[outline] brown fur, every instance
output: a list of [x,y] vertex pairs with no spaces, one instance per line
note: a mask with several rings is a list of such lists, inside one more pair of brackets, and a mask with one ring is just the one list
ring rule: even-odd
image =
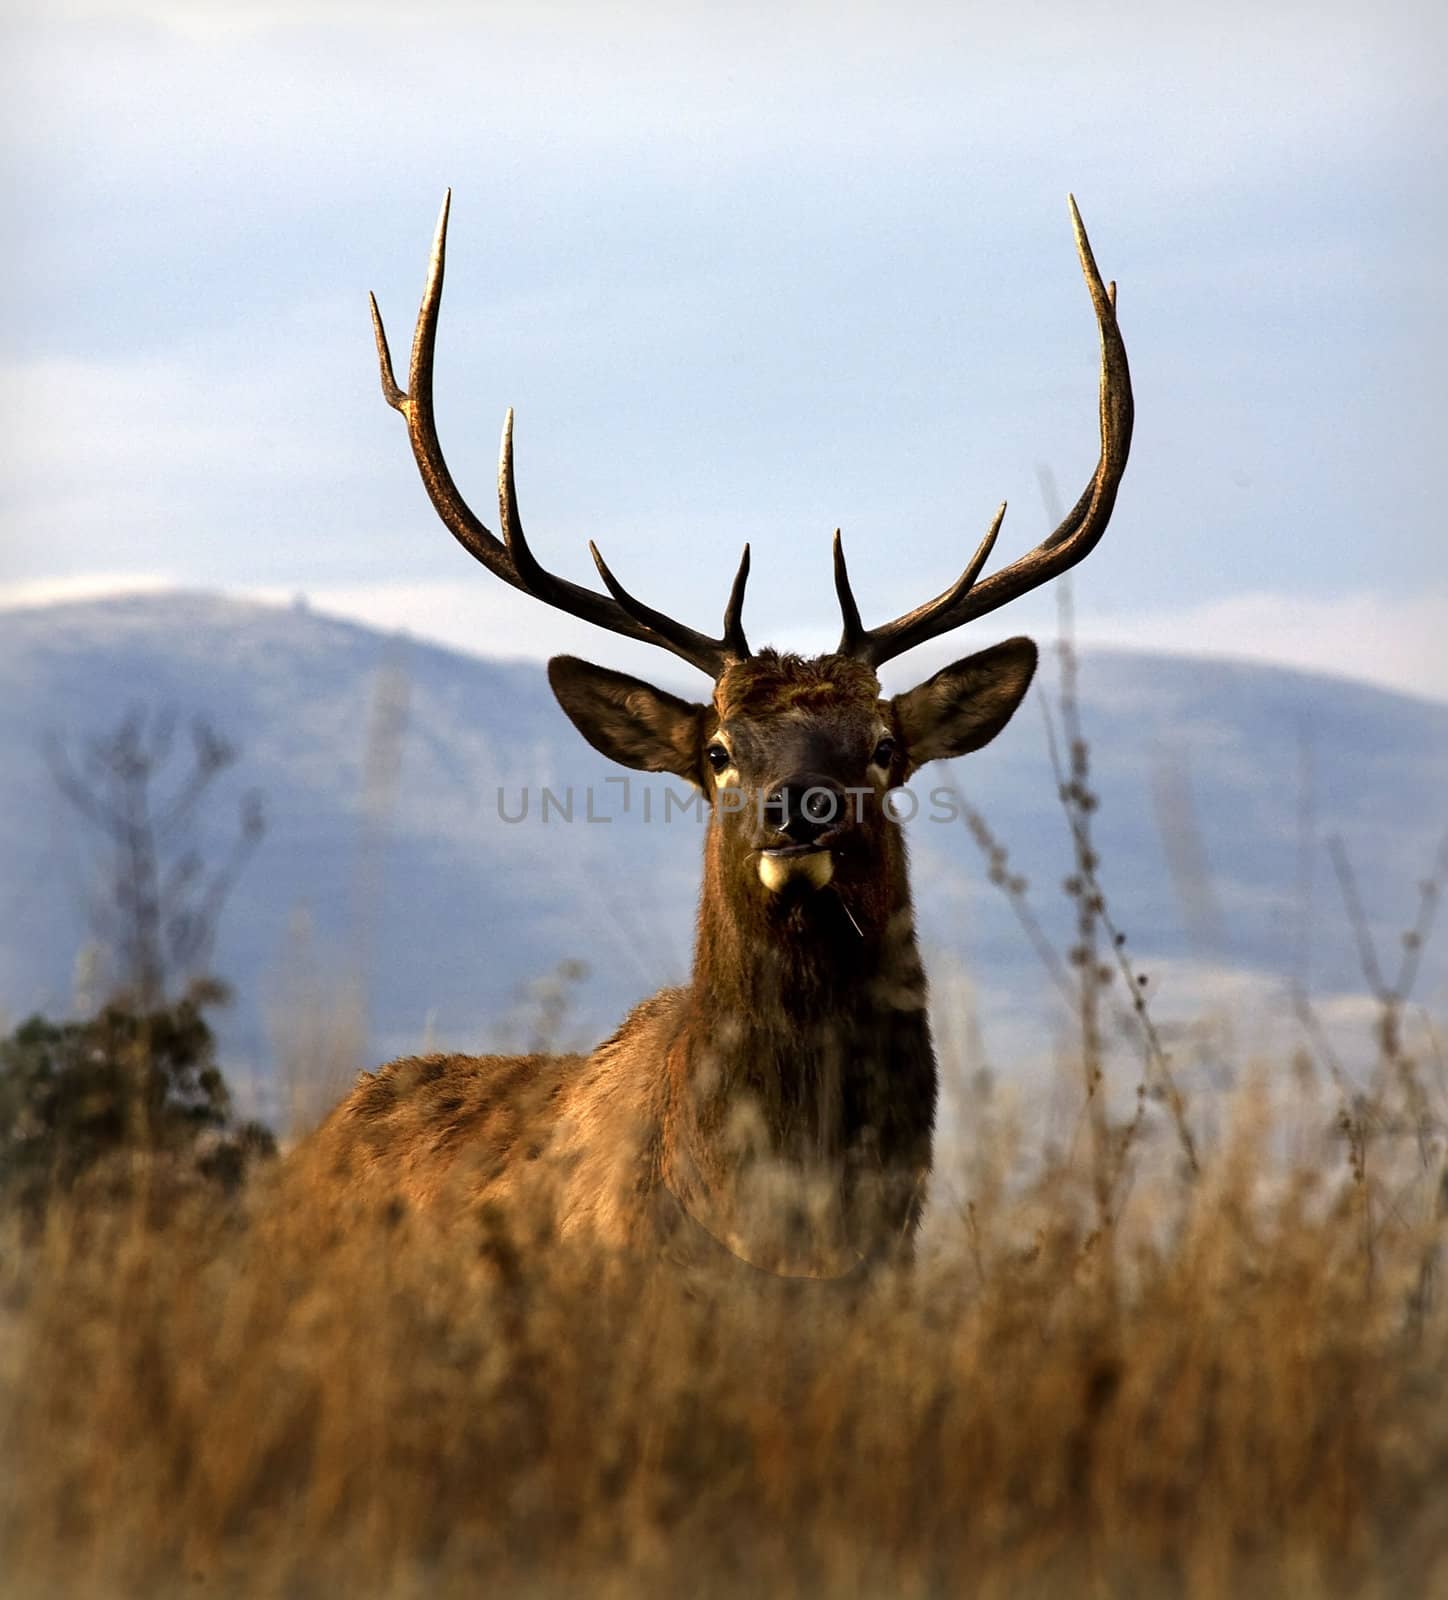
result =
[[[1001,699],[1017,704],[1035,663],[1033,646],[1014,640],[961,678],[985,709],[974,718],[940,675],[915,696],[882,701],[874,671],[852,659],[762,653],[722,671],[710,706],[690,705],[627,677],[562,657],[549,670],[563,707],[594,746],[637,767],[686,775],[718,798],[708,748],[727,739],[734,782],[748,799],[814,776],[862,792],[862,807],[831,848],[834,878],[824,889],[792,880],[775,893],[762,886],[756,859],[779,835],[753,804],[733,813],[716,804],[708,827],[691,984],[646,999],[591,1055],[504,1057],[433,1056],[395,1062],[360,1082],[292,1160],[295,1178],[345,1209],[392,1196],[447,1221],[481,1205],[620,1248],[664,1248],[684,1257],[721,1248],[766,1271],[831,1277],[911,1247],[929,1171],[937,1083],[901,832],[885,814],[882,797],[914,768],[906,737],[966,748],[996,732]],[[897,743],[884,766],[874,759],[884,735]]]
[[793,709],[832,710],[874,705],[879,699],[879,682],[873,670],[859,661],[835,655],[810,658],[766,649],[742,662],[728,665],[716,684],[713,702],[720,721],[751,717],[764,718]]

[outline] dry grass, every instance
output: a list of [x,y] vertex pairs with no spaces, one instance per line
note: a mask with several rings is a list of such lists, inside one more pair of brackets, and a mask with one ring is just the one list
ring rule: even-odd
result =
[[1062,1158],[1024,1177],[981,1148],[966,1165],[971,1203],[958,1218],[937,1216],[927,1256],[912,1275],[879,1282],[856,1301],[821,1285],[675,1279],[509,1234],[486,1216],[445,1237],[407,1214],[362,1215],[330,1236],[308,1215],[269,1216],[261,1187],[239,1213],[167,1185],[128,1203],[57,1205],[42,1238],[6,1250],[0,1541],[9,1595],[729,1595],[1388,1594],[1448,1592],[1448,1315],[1432,1289],[1443,1226],[1430,1173],[1413,1141],[1380,1142],[1371,1179],[1394,1197],[1365,1241],[1361,1180],[1339,1140],[1286,1168],[1274,1154],[1267,1092],[1239,1095],[1228,1135],[1202,1157],[1202,1175],[1145,1177],[1151,1130],[1135,1132],[1142,1174],[1101,1229],[1097,1175]]

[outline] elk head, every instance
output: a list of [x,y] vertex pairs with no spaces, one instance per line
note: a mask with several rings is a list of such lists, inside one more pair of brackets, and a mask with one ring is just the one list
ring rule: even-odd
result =
[[1092,479],[1063,523],[1031,551],[992,575],[981,576],[1005,515],[1003,504],[959,579],[941,594],[892,622],[866,629],[852,593],[839,534],[834,535],[834,576],[844,627],[835,652],[813,659],[750,650],[741,622],[750,561],[746,544],[718,638],[707,636],[652,608],[625,589],[589,542],[605,593],[557,577],[539,564],[523,535],[514,480],[511,409],[503,429],[498,486],[500,540],[477,519],[454,485],[438,443],[431,391],[450,194],[440,215],[412,348],[408,391],[397,385],[375,298],[372,308],[384,396],[405,418],[422,478],[438,515],[465,548],[500,579],[555,607],[615,633],[666,649],[711,677],[715,688],[708,703],[690,703],[633,677],[565,656],[549,662],[550,683],[564,710],[590,744],[625,767],[672,774],[699,787],[714,803],[706,859],[741,911],[798,918],[831,887],[861,937],[879,930],[905,892],[903,853],[887,813],[887,793],[927,762],[976,750],[1000,733],[1026,692],[1036,664],[1036,646],[1018,637],[957,661],[907,693],[882,699],[876,670],[893,657],[988,613],[1072,567],[1093,549],[1107,525],[1128,455],[1133,417],[1129,371],[1115,313],[1115,285],[1102,282],[1073,198],[1070,207],[1077,248],[1101,335],[1100,456]]

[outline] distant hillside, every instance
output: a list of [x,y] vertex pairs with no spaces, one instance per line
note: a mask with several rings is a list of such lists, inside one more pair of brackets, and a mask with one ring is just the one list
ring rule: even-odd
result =
[[[344,979],[361,979],[368,1014],[357,1066],[417,1047],[424,1037],[473,1048],[528,1028],[520,992],[559,963],[587,964],[568,1024],[583,1039],[596,1036],[651,987],[686,974],[701,828],[679,816],[644,823],[637,776],[630,815],[621,815],[618,773],[579,740],[553,701],[540,666],[476,659],[294,609],[278,609],[198,594],[123,599],[0,613],[0,1008],[11,1017],[69,1004],[95,842],[58,800],[40,750],[47,730],[73,740],[108,729],[134,704],[203,713],[243,749],[213,815],[229,831],[235,794],[261,788],[270,819],[266,838],[227,911],[215,967],[238,988],[225,1036],[229,1059],[267,1085],[278,1026],[310,984],[318,1006]],[[1299,861],[1305,791],[1316,838],[1340,835],[1355,863],[1375,933],[1392,950],[1448,817],[1448,708],[1351,683],[1251,666],[1135,654],[1087,653],[1080,688],[1097,787],[1103,879],[1164,1020],[1189,1017],[1208,1000],[1245,1016],[1294,960],[1305,883],[1314,989],[1350,1015],[1362,985],[1336,888],[1319,845],[1305,881]],[[917,778],[923,813],[910,828],[921,927],[932,951],[937,1003],[969,1062],[1002,1068],[1047,1048],[1062,1014],[1008,905],[987,882],[978,850],[961,824],[927,821],[929,791],[952,774]],[[1031,881],[1031,898],[1053,938],[1069,944],[1069,906],[1059,890],[1070,865],[1040,718],[1033,702],[991,748],[956,764],[953,775]],[[539,814],[540,786],[574,787],[579,811],[571,825]],[[1159,815],[1180,813],[1185,796],[1196,824],[1171,853],[1164,847]],[[1444,946],[1425,968],[1424,993],[1443,998]],[[399,739],[371,736],[389,702],[401,717]],[[962,1000],[974,995],[978,1040],[961,1033]],[[585,821],[583,791],[592,785],[595,816]]]

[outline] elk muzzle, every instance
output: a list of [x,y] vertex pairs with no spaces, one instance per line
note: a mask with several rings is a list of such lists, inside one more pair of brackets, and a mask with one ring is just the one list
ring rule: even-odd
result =
[[821,773],[800,773],[771,788],[761,803],[761,821],[771,840],[758,853],[758,872],[764,887],[773,893],[798,880],[819,889],[829,884],[835,871],[831,845],[849,823],[849,797],[841,785]]

